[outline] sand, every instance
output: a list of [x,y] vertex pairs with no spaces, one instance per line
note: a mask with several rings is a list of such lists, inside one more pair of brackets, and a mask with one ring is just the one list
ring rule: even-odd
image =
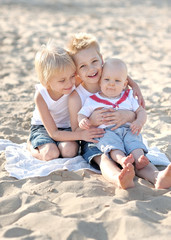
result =
[[[0,96],[0,138],[10,140],[16,143],[26,142],[29,133],[30,121],[33,109],[34,86],[37,82],[34,66],[34,55],[39,46],[50,38],[55,38],[60,45],[64,46],[68,38],[73,32],[84,31],[95,34],[99,41],[104,58],[114,56],[122,59],[127,63],[130,76],[140,85],[146,104],[148,119],[143,131],[143,136],[147,139],[150,146],[157,146],[171,160],[171,83],[170,79],[171,59],[171,22],[170,17],[171,5],[169,0],[120,0],[92,1],[66,0],[0,0],[0,77],[1,81]],[[51,239],[68,240],[81,240],[90,239],[105,240],[136,239],[165,240],[170,239],[171,231],[171,197],[170,189],[164,190],[155,190],[152,184],[142,179],[135,177],[135,187],[127,190],[117,189],[100,175],[83,170],[77,172],[57,171],[46,177],[38,177],[20,180],[10,177],[4,167],[6,159],[3,152],[0,157],[0,239],[12,239],[47,240]]]

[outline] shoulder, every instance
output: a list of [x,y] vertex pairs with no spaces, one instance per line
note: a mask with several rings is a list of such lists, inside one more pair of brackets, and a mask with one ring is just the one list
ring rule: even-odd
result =
[[80,99],[79,95],[75,89],[69,96],[69,99],[74,99],[72,100],[76,99],[74,100]]
[[71,94],[70,93],[68,104],[69,102],[69,106],[73,108],[74,106],[74,109],[77,105],[80,109],[82,105],[81,99],[79,95],[75,89]]
[[38,91],[36,91],[34,98],[35,103],[37,104],[44,101],[44,100],[40,92]]

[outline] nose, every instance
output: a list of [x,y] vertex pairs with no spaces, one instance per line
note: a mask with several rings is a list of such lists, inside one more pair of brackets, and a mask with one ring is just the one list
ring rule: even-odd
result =
[[96,67],[92,64],[89,65],[89,70],[94,70]]
[[112,86],[114,86],[115,85],[115,81],[111,81],[108,83]]

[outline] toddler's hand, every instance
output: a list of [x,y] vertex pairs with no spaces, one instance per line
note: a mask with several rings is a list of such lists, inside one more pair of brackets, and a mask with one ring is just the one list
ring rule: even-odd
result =
[[130,126],[130,128],[133,134],[135,134],[139,135],[140,132],[143,126],[141,123],[136,120],[137,121],[132,122]]
[[83,119],[79,122],[79,127],[82,129],[89,129],[91,125],[89,119],[85,118]]

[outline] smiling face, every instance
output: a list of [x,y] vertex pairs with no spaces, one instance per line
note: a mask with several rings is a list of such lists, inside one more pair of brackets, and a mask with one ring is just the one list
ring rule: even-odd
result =
[[77,73],[82,80],[83,81],[89,83],[97,83],[99,80],[101,76],[102,70],[102,63],[103,63],[101,55],[99,54],[94,46],[91,46],[91,47],[83,49],[78,52],[73,56],[75,64],[76,64],[76,69]]
[[127,84],[127,69],[125,64],[121,61],[117,59],[110,59],[104,64],[102,76],[100,81],[101,91],[101,95],[104,97],[114,98],[115,97],[119,97],[121,93],[125,88]]
[[65,94],[70,94],[75,83],[75,68],[71,67],[73,66],[68,66],[62,71],[54,73],[49,80],[47,85],[47,89],[50,95],[53,96],[55,95],[57,98],[60,97]]

